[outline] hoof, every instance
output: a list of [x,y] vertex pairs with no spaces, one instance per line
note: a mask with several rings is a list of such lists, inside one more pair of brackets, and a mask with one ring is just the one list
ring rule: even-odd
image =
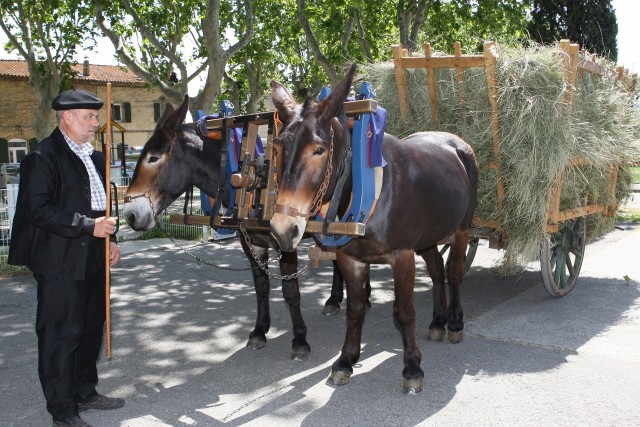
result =
[[339,303],[331,303],[327,302],[324,307],[323,312],[322,314],[326,316],[333,316],[339,313],[340,311],[340,307]]
[[326,382],[327,385],[334,387],[340,386],[348,384],[350,379],[351,373],[343,371],[332,371],[329,376]]
[[427,339],[431,341],[442,342],[444,338],[445,334],[445,333],[444,329],[430,328],[428,332],[428,334]]
[[463,330],[458,330],[460,331],[448,331],[448,338],[449,342],[455,344],[461,342],[463,339],[464,334]]
[[266,340],[264,339],[259,338],[255,337],[250,337],[248,342],[246,346],[251,348],[255,350],[263,348],[266,344]]
[[310,348],[302,348],[298,349],[294,349],[290,358],[294,361],[299,362],[308,360],[308,359],[310,352]]
[[414,395],[419,395],[422,391],[423,383],[424,379],[422,378],[403,378],[403,394]]

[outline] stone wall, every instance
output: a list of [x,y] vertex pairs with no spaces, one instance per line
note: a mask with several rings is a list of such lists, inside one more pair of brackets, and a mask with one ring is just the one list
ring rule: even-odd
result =
[[[33,126],[33,120],[37,106],[37,99],[35,91],[30,87],[26,79],[6,79],[0,79],[0,91],[3,95],[3,102],[0,102],[0,137],[8,140],[19,138],[27,141],[36,136]],[[112,103],[123,104],[128,101],[131,105],[131,123],[119,122],[121,126],[126,129],[125,136],[125,143],[130,146],[142,146],[149,138],[155,126],[154,115],[154,102],[160,102],[160,92],[142,87],[116,86],[112,84]],[[106,84],[91,84],[77,83],[76,88],[90,91],[97,94],[101,99],[106,100]],[[99,114],[99,120],[102,126],[106,120],[106,109],[102,108]],[[120,143],[121,139],[119,132],[114,130],[114,143]]]

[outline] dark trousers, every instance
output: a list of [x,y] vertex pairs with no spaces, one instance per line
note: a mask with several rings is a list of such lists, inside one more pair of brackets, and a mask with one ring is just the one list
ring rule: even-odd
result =
[[38,365],[40,382],[47,402],[47,409],[55,420],[63,420],[77,413],[77,403],[90,401],[97,393],[95,389],[98,382],[97,363],[101,349],[105,316],[105,240],[91,237],[88,250],[85,280],[76,280],[33,273],[38,285],[38,302],[36,322],[39,356]]

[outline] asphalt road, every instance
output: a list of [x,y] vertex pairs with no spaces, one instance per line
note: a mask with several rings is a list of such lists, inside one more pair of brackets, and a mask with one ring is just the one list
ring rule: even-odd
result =
[[[126,398],[126,407],[116,411],[83,413],[83,418],[95,426],[310,426],[605,426],[640,426],[640,227],[625,224],[588,246],[577,288],[564,299],[549,298],[540,282],[539,263],[533,263],[522,275],[501,280],[491,272],[503,253],[481,245],[463,284],[462,296],[466,322],[464,342],[457,344],[427,342],[426,334],[432,308],[430,280],[423,274],[416,283],[417,332],[425,375],[424,393],[414,397],[401,394],[402,353],[400,336],[392,322],[393,289],[387,266],[372,267],[373,305],[364,325],[362,356],[349,385],[333,389],[324,382],[342,345],[345,327],[345,309],[333,318],[321,315],[322,305],[328,295],[331,273],[329,263],[302,276],[302,305],[312,351],[307,362],[290,361],[291,336],[288,312],[276,282],[272,286],[272,326],[265,349],[253,350],[244,347],[254,322],[255,300],[250,272],[218,270],[207,265],[197,266],[190,257],[165,239],[122,243],[123,260],[112,272],[112,357],[100,359],[100,392]],[[36,375],[35,283],[31,276],[0,280],[0,426],[47,426],[51,424]],[[240,268],[248,266],[236,241],[193,245],[192,251],[210,262]]]

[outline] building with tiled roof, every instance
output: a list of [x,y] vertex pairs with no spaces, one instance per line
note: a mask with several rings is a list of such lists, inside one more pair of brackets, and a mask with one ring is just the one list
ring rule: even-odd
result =
[[[73,81],[74,87],[96,93],[102,100],[106,99],[106,85],[109,81],[112,86],[112,118],[125,130],[124,135],[125,144],[132,146],[143,146],[150,136],[160,113],[161,95],[160,91],[150,87],[137,76],[126,68],[119,66],[90,64],[86,59],[83,64],[75,64],[74,68],[78,74]],[[29,146],[33,147],[37,143],[33,126],[33,119],[37,106],[37,97],[33,88],[28,84],[29,74],[27,63],[22,60],[0,60],[0,91],[3,95],[3,102],[0,102],[0,163],[20,161],[29,150]],[[114,130],[114,146],[122,141],[122,135]],[[102,125],[106,119],[106,109],[100,110],[99,119]],[[95,147],[100,149],[99,144]]]
[[[141,79],[125,67],[119,66],[90,64],[86,60],[84,64],[76,64],[72,67],[77,74],[76,81],[88,84],[98,84],[102,85],[107,82],[111,82],[112,86],[129,87],[137,87],[141,88],[146,85]],[[29,74],[26,61],[21,60],[0,60],[0,78],[5,79],[28,80]]]

